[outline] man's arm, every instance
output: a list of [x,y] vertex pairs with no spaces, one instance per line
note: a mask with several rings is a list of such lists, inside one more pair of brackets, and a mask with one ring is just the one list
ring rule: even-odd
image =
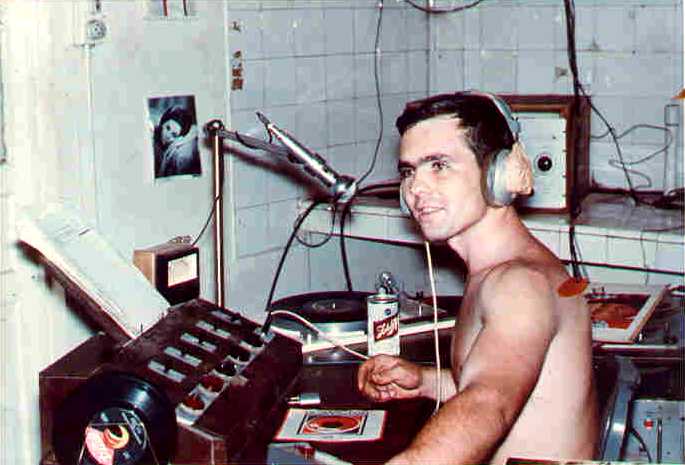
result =
[[544,274],[518,265],[507,265],[494,270],[483,283],[477,301],[482,317],[482,327],[461,369],[458,382],[458,391],[425,426],[407,450],[392,459],[390,463],[455,463],[481,463],[489,458],[513,425],[536,383],[549,345],[555,333],[557,323],[554,296]]

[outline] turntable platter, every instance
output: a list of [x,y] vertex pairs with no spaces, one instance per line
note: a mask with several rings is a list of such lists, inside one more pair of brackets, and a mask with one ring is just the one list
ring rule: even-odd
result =
[[284,298],[272,303],[270,310],[287,310],[293,312],[314,323],[354,322],[361,321],[366,322],[366,308],[365,299],[372,293],[357,291],[329,291],[325,292],[317,292],[295,295]]

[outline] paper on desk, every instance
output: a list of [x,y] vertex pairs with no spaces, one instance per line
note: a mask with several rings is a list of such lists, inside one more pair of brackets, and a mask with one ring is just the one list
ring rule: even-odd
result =
[[285,419],[275,439],[283,441],[339,442],[368,441],[380,439],[382,434],[385,420],[385,411],[381,410],[302,409],[293,408],[288,411]]
[[136,337],[164,316],[169,306],[168,302],[156,291],[135,266],[123,259],[103,237],[93,229],[85,224],[75,212],[60,206],[54,206],[42,211],[27,210],[23,211],[18,223],[19,239],[37,250],[89,296],[98,305],[113,318],[114,322],[131,338]]

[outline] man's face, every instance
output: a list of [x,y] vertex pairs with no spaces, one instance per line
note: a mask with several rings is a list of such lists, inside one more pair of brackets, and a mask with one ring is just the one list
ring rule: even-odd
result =
[[482,218],[486,210],[486,204],[480,187],[481,171],[474,154],[467,144],[463,130],[458,129],[458,120],[438,117],[421,122],[405,132],[401,141],[398,167],[402,180],[401,191],[408,206],[426,238],[431,241],[445,241],[461,233]]

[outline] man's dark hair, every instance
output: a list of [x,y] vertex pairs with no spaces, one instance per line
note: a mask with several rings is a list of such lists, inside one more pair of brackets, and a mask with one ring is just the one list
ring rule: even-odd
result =
[[449,94],[441,94],[407,103],[403,112],[396,120],[396,126],[401,136],[419,122],[441,115],[452,115],[460,120],[459,128],[466,130],[466,140],[469,146],[476,156],[478,162],[482,167],[483,162],[491,154],[503,149],[510,149],[515,141],[505,118],[491,99],[486,96],[461,92]]

